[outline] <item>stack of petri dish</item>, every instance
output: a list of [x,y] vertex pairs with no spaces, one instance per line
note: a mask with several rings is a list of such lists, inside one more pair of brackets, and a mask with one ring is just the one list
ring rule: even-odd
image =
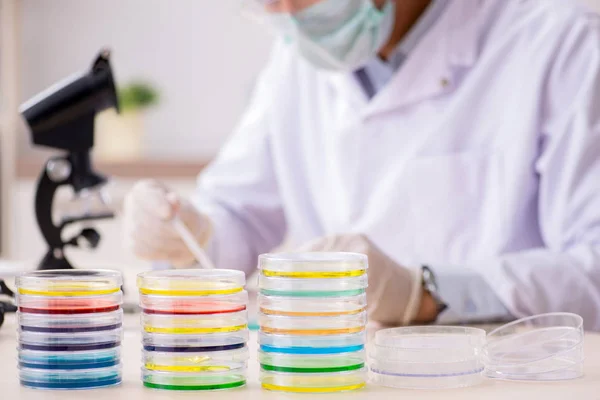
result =
[[260,380],[263,388],[275,391],[303,393],[325,393],[349,391],[364,388],[366,380],[365,358],[366,296],[368,262],[366,255],[350,253],[296,253],[292,254],[266,254],[259,257],[259,345]]
[[583,375],[584,353],[584,337],[583,320],[581,316],[569,313],[548,313],[524,318],[499,327],[488,334],[483,354],[486,377],[510,380],[549,381],[575,379]]
[[246,385],[248,354],[247,343],[248,339],[247,314],[248,293],[244,290],[245,276],[242,271],[189,269],[185,270],[157,271],[139,274],[137,282],[140,293],[141,321],[143,332],[142,378],[144,386],[152,389],[196,391],[232,389]]
[[20,382],[23,386],[44,389],[88,389],[111,386],[121,383],[122,377],[121,367],[122,313],[122,277],[119,272],[100,270],[50,270],[24,274],[16,279],[18,312],[18,361]]
[[482,382],[483,363],[480,355],[486,339],[486,334],[484,330],[476,328],[439,326],[419,326],[387,329],[379,331],[375,334],[374,343],[371,343],[370,357],[370,370],[372,382],[379,385],[396,388],[421,389],[444,389],[473,386]]

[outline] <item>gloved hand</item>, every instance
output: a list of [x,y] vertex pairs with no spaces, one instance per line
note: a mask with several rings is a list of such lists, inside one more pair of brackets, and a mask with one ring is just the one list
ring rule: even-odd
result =
[[189,201],[180,198],[161,183],[153,180],[144,180],[135,184],[125,198],[124,207],[124,229],[126,245],[139,258],[154,261],[164,260],[170,262],[175,268],[182,268],[194,264],[195,258],[172,225],[173,218],[177,215],[195,237],[199,245],[205,246],[211,236],[211,224],[209,219],[198,211]]
[[422,290],[420,269],[412,270],[397,264],[373,244],[366,236],[357,234],[349,234],[318,239],[301,247],[297,250],[301,252],[351,252],[367,254],[369,265],[368,271],[369,283],[367,290],[367,309],[370,320],[385,325],[407,325],[414,322],[428,322],[436,317],[418,315],[422,304]]

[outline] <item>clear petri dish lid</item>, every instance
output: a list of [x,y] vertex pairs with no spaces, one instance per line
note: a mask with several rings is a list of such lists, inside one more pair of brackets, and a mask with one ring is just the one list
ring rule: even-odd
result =
[[23,386],[44,389],[87,389],[111,386],[121,383],[122,373],[120,364],[109,368],[100,368],[84,370],[75,370],[53,371],[22,368],[19,371],[19,378]]
[[23,274],[15,279],[18,293],[24,295],[58,297],[96,296],[105,295],[119,292],[123,282],[122,275],[120,271],[102,270],[74,270],[51,270],[30,272]]
[[121,352],[120,347],[110,349],[90,351],[67,352],[41,351],[35,351],[19,349],[18,354],[19,368],[57,370],[71,370],[75,369],[79,370],[86,369],[105,368],[119,365],[121,357]]
[[119,310],[123,301],[123,295],[120,290],[116,292],[106,295],[94,296],[62,297],[30,296],[32,295],[17,295],[16,299],[19,310],[24,313],[49,315],[72,314],[82,314],[105,313]]
[[579,315],[568,313],[548,313],[521,319],[497,328],[488,334],[487,342],[483,349],[483,357],[486,368],[486,375],[490,377],[515,380],[549,380],[572,379],[581,375],[584,356],[583,343],[584,339],[583,320]]
[[345,315],[334,317],[294,317],[271,315],[260,314],[258,320],[261,332],[273,334],[320,336],[327,335],[331,335],[352,334],[364,331],[367,319],[366,312],[352,315]]
[[351,391],[361,389],[366,386],[366,380],[367,376],[366,369],[362,368],[357,370],[331,373],[310,374],[302,373],[297,374],[291,373],[282,373],[261,369],[259,379],[263,388],[268,390],[295,393],[331,393]]
[[143,350],[148,351],[182,353],[194,353],[224,351],[240,349],[245,348],[249,337],[247,329],[228,333],[218,333],[198,335],[176,334],[157,334],[144,332],[142,340]]
[[259,257],[258,268],[264,276],[301,279],[323,279],[346,278],[356,277],[365,274],[368,267],[368,259],[366,255],[357,253],[333,252],[311,252],[307,253],[280,253],[264,254]]
[[366,336],[365,332],[350,334],[332,335],[312,335],[314,336],[304,335],[294,336],[282,334],[271,334],[263,332],[259,332],[259,341],[260,350],[264,352],[284,354],[299,355],[337,354],[361,351],[365,348]]
[[246,310],[248,302],[248,294],[244,289],[240,292],[228,295],[202,296],[185,296],[181,297],[173,296],[140,295],[140,306],[143,312],[150,314],[173,315],[193,315],[234,313]]
[[360,294],[355,296],[339,297],[324,301],[320,298],[300,297],[269,296],[258,294],[258,303],[259,311],[266,315],[275,315],[295,317],[332,317],[344,315],[352,315],[359,314],[366,311],[367,301],[366,294]]
[[92,332],[110,330],[121,328],[122,324],[123,314],[123,310],[119,310],[106,313],[84,314],[66,314],[54,315],[50,318],[46,315],[17,312],[18,323],[20,331],[46,333],[75,333]]
[[145,387],[156,389],[171,390],[200,390],[220,390],[231,389],[244,386],[246,382],[247,369],[243,366],[242,368],[232,369],[224,371],[215,371],[198,373],[196,372],[187,373],[183,372],[165,372],[153,371],[142,367],[142,380]]
[[365,293],[368,285],[368,278],[366,274],[358,277],[348,278],[342,278],[333,280],[321,279],[300,279],[273,277],[269,277],[259,274],[258,284],[260,293],[267,296],[279,296],[303,298],[309,297],[316,298],[333,298],[355,296],[359,296]]
[[144,331],[150,333],[173,334],[203,334],[226,333],[234,332],[247,329],[248,323],[247,314],[246,310],[234,313],[220,314],[190,315],[162,315],[141,313],[141,321]]
[[187,269],[183,270],[152,271],[139,274],[137,278],[137,285],[142,295],[179,296],[208,296],[227,295],[242,292],[245,284],[245,275],[242,271],[230,270]]
[[484,330],[476,328],[436,326],[423,326],[386,329],[376,333],[370,355],[370,368],[376,382],[381,385],[399,388],[442,388],[465,387],[481,382],[481,373],[483,369],[483,364],[480,356],[486,335]]

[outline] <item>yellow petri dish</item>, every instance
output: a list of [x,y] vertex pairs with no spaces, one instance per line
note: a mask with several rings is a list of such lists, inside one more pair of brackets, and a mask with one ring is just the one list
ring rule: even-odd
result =
[[122,284],[122,277],[121,273],[117,271],[101,270],[50,270],[46,271],[38,271],[24,274],[16,278],[17,290],[20,295],[56,297],[97,296],[118,293]]
[[362,389],[366,386],[366,368],[354,371],[339,373],[305,374],[280,373],[262,370],[260,373],[260,381],[263,388],[268,390],[298,393],[329,393],[350,391]]
[[242,292],[245,284],[245,276],[243,272],[231,270],[210,270],[192,269],[190,270],[181,270],[155,271],[139,274],[137,280],[137,285],[141,294],[146,295],[173,296],[203,296],[228,295]]
[[361,276],[366,273],[366,268],[361,270],[341,271],[324,271],[320,272],[316,271],[282,271],[262,270],[262,274],[268,277],[299,278],[297,279],[325,279],[348,278]]
[[278,253],[264,254],[259,257],[258,268],[265,276],[307,279],[325,279],[344,278],[360,276],[366,273],[368,266],[368,259],[366,255],[357,253],[339,252],[309,252],[305,253]]
[[213,372],[222,372],[231,370],[231,368],[227,366],[218,366],[214,365],[204,366],[195,366],[187,365],[189,366],[175,365],[161,365],[146,363],[145,366],[146,370],[165,372],[177,372],[190,373]]

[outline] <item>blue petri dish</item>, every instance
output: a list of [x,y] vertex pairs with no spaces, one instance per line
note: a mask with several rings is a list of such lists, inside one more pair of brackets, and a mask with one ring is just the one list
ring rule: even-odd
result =
[[20,368],[42,369],[49,370],[79,370],[105,368],[120,365],[121,353],[120,348],[114,349],[87,352],[65,353],[48,352],[32,351],[23,349],[19,349],[18,359]]
[[278,334],[271,334],[260,331],[258,340],[260,348],[263,352],[270,353],[292,354],[305,355],[319,355],[349,353],[363,350],[366,342],[366,334],[363,332],[351,334],[316,336],[298,336]]
[[84,327],[71,327],[55,328],[45,327],[27,326],[21,325],[20,327],[21,331],[27,332],[50,333],[79,333],[96,332],[113,330],[118,329],[122,327],[121,322],[116,324],[108,325],[104,326]]
[[21,385],[27,387],[41,389],[89,389],[113,386],[121,383],[122,377],[120,365],[112,367],[94,370],[83,370],[77,371],[69,370],[57,371],[37,370],[24,368],[20,368],[19,377]]

